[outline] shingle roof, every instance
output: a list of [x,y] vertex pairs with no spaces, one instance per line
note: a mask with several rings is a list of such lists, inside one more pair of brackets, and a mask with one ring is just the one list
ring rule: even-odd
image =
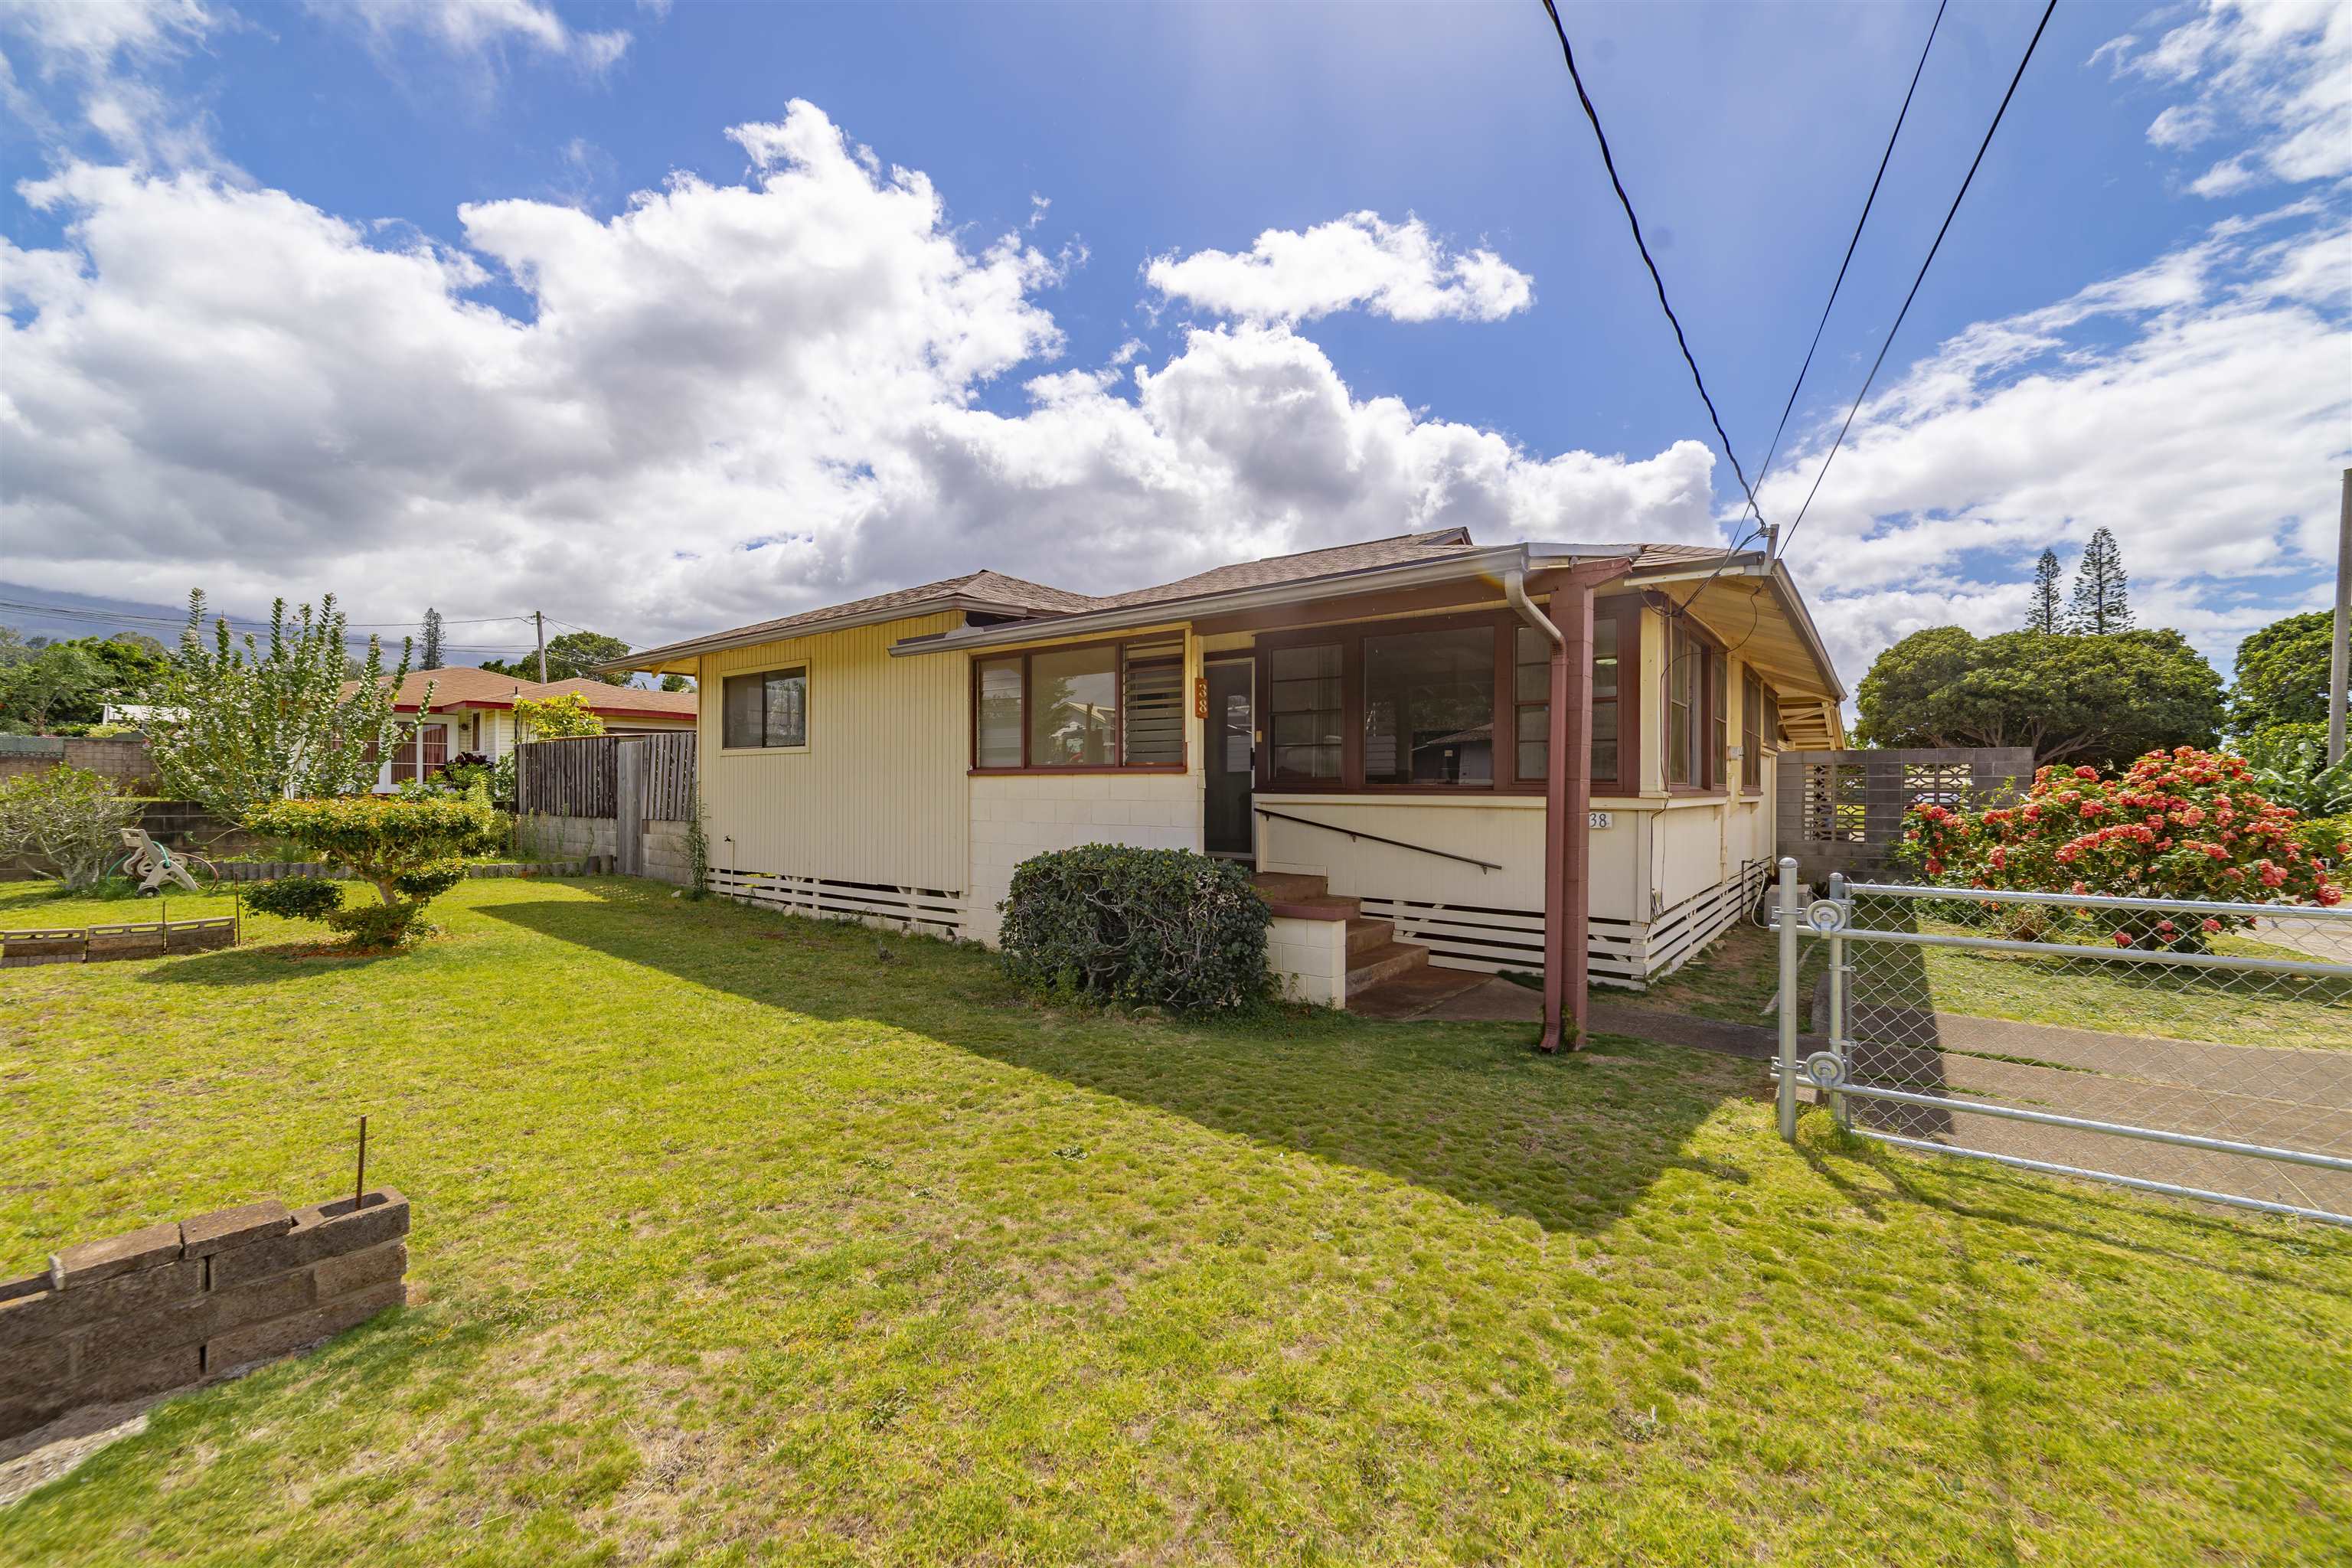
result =
[[[1466,528],[1456,527],[1390,536],[1222,566],[1169,583],[1108,595],[1086,595],[984,570],[638,651],[623,667],[647,668],[665,660],[720,648],[775,640],[839,625],[921,614],[928,605],[984,608],[1027,616],[1044,617],[1129,608],[1439,559],[1477,549]],[[1637,571],[1712,560],[1721,553],[1714,545],[1626,544]]]
[[1090,607],[1116,608],[1309,579],[1435,558],[1475,548],[1466,528],[1454,528],[1422,533],[1408,533],[1223,566],[1160,585],[1099,598]]
[[463,705],[507,707],[518,699],[533,700],[577,692],[593,710],[604,713],[661,714],[689,718],[697,716],[697,696],[693,691],[670,692],[620,687],[582,677],[541,684],[473,666],[409,671],[395,694],[395,706],[413,709],[422,700],[428,681],[433,689],[433,709],[437,711]]
[[632,660],[649,660],[689,650],[776,640],[842,620],[877,618],[891,611],[919,615],[926,605],[972,604],[1004,611],[1052,615],[1095,607],[1097,601],[1083,595],[983,569],[964,574],[638,651]]

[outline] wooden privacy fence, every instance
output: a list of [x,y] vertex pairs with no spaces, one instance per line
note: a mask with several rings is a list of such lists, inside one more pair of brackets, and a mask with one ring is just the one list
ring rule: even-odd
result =
[[517,747],[516,808],[519,814],[609,818],[614,815],[617,736],[590,736],[530,742]]
[[636,737],[604,735],[529,742],[517,750],[517,812],[566,817],[614,818],[620,815],[623,772],[633,773],[641,821],[685,821],[693,817],[698,737],[688,731],[675,733]]
[[1914,805],[1979,803],[2025,790],[2031,784],[2036,764],[2032,748],[1932,748],[1782,752],[1778,760],[1776,834],[1779,855],[1796,858],[1801,879],[1816,883],[1839,871],[1850,877],[1879,875],[1891,868],[1891,852],[1902,837],[1905,816]]

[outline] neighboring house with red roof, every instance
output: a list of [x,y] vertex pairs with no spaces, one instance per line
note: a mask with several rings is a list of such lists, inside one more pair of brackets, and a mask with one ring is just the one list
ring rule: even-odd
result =
[[608,733],[646,734],[691,731],[697,723],[698,698],[694,691],[663,692],[576,678],[540,684],[470,666],[412,671],[401,682],[394,702],[395,712],[404,716],[402,741],[381,763],[376,790],[385,794],[407,781],[436,773],[454,756],[471,752],[495,762],[520,742],[532,738],[512,711],[516,701],[576,693],[603,721]]
[[1478,544],[1454,528],[1237,563],[1147,589],[1093,596],[982,571],[644,650],[609,668],[688,674],[699,681],[698,778],[718,890],[807,912],[866,916],[992,942],[1014,866],[1038,851],[1094,842],[1188,848],[1247,863],[1276,910],[1272,962],[1292,994],[1341,1005],[1382,982],[1444,985],[1437,969],[1544,971],[1552,1027],[1580,1022],[1585,977],[1636,984],[1675,966],[1740,916],[1760,893],[1774,850],[1773,751],[1841,745],[1843,688],[1784,564],[1759,553],[1664,544]]

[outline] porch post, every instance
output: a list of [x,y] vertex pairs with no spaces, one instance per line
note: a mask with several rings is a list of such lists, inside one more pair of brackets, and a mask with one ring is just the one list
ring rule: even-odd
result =
[[1573,580],[1555,592],[1549,605],[1551,621],[1562,636],[1550,659],[1546,817],[1545,1021],[1540,1049],[1556,1052],[1564,1041],[1575,1049],[1584,1043],[1588,1024],[1589,917],[1591,874],[1589,846],[1592,593],[1591,584]]

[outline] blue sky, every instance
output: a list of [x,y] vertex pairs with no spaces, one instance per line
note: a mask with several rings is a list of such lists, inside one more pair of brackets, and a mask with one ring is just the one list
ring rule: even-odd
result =
[[[645,642],[986,565],[1084,589],[1114,589],[1232,558],[1461,521],[1483,536],[1715,538],[1737,495],[1641,270],[1538,6],[571,5],[528,0],[268,6],[160,0],[143,6],[3,5],[9,352],[0,365],[0,571],[14,598],[170,604],[198,584],[233,611],[337,590],[365,622],[548,611]],[[2352,29],[2338,11],[2062,5],[1865,413],[1790,554],[1851,679],[1889,638],[1927,624],[2013,625],[2033,554],[2114,527],[2149,620],[2181,625],[2218,659],[2253,625],[2321,600],[2336,471],[2352,450],[2347,74]],[[1673,295],[1744,463],[1759,463],[1932,14],[1931,5],[1571,5],[1563,13]],[[1950,10],[1764,503],[1791,518],[2031,33],[2040,7],[1979,3]]]

